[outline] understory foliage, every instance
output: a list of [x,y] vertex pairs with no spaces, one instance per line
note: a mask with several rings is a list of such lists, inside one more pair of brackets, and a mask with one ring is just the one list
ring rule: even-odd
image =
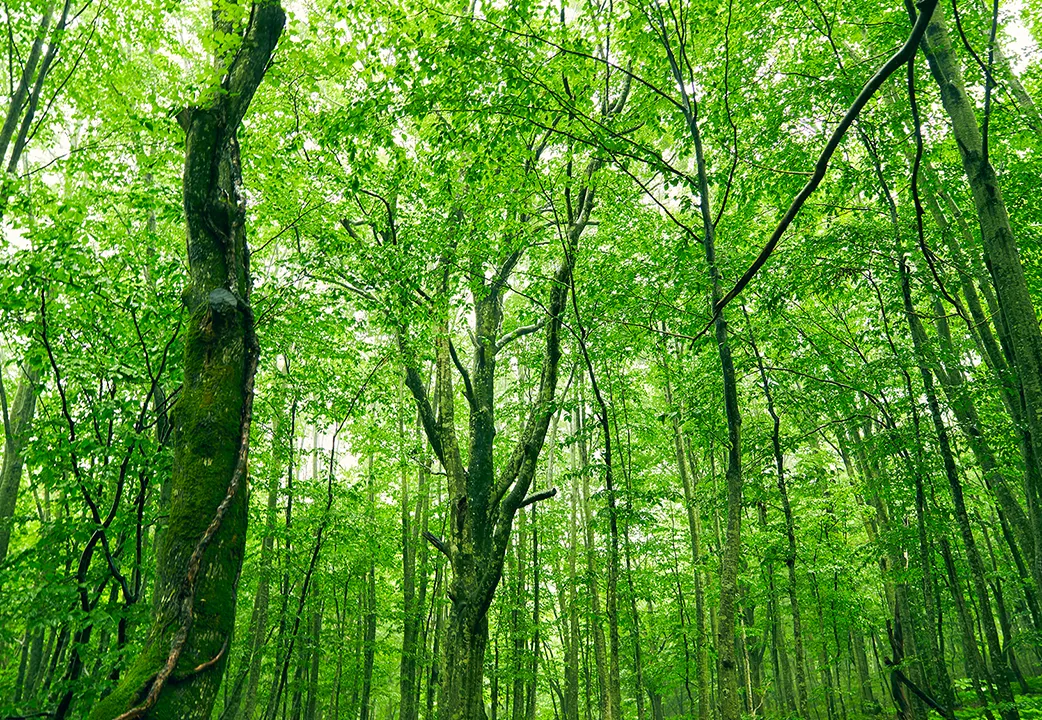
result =
[[[1035,0],[1013,3],[630,0],[527,2],[372,0],[365,2],[15,0],[2,5],[6,109],[0,134],[0,383],[4,428],[0,499],[0,718],[210,717],[225,720],[664,720],[668,718],[1032,718],[1042,713],[1042,309],[1041,116],[1032,98],[1042,89],[1041,8]],[[921,33],[850,123],[861,89],[914,32]],[[768,241],[802,187],[820,180],[772,250]],[[830,158],[821,156],[837,126],[847,128]]]

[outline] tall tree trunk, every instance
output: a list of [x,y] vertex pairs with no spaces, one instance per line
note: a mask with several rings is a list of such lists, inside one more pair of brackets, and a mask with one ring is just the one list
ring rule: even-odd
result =
[[[994,672],[992,677],[1000,704],[1000,713],[1004,720],[1018,720],[1019,716],[1010,685],[1010,671],[1003,652],[991,607],[984,567],[973,534],[963,496],[963,492],[948,434],[937,398],[932,374],[925,364],[920,362],[920,371],[945,470],[952,496],[956,519],[963,541],[981,611],[981,618]],[[909,271],[902,257],[900,261],[901,280],[905,309],[917,355],[921,358],[927,353],[927,339],[921,322],[912,305]]]
[[[363,662],[361,682],[361,693],[359,715],[360,720],[370,720],[374,717],[371,699],[373,674],[375,657],[376,623],[376,573],[375,564],[376,550],[371,547],[369,551],[369,566],[365,577],[363,653]],[[368,510],[370,526],[375,530],[375,491],[372,471],[373,457],[370,453],[368,464]]]
[[511,699],[510,708],[510,720],[524,720],[525,708],[527,638],[527,622],[523,615],[527,607],[526,592],[526,567],[524,548],[527,541],[528,527],[526,513],[520,513],[518,519],[518,528],[513,541],[509,557],[509,574],[513,576],[513,595],[511,611],[510,634],[512,652],[511,656],[512,686],[509,691]]
[[292,536],[295,477],[297,469],[294,464],[296,441],[296,422],[298,399],[294,396],[290,406],[290,429],[288,443],[288,455],[286,495],[286,504],[284,514],[284,526],[285,530],[282,554],[280,560],[282,566],[281,593],[282,600],[278,617],[278,631],[275,642],[276,646],[275,663],[271,686],[263,716],[267,720],[275,720],[282,700],[283,682],[283,669],[289,661],[287,654],[290,650],[291,639],[288,635],[289,607],[291,588],[291,572],[293,552]]
[[20,378],[9,413],[7,409],[6,394],[4,398],[4,420],[5,438],[2,468],[0,468],[0,566],[4,563],[8,553],[13,521],[23,471],[23,454],[36,409],[38,372],[32,369]]
[[304,712],[304,720],[318,720],[318,694],[319,676],[322,654],[321,634],[322,630],[322,602],[316,586],[316,591],[312,600],[310,631],[310,666],[308,674],[307,700]]
[[582,485],[582,505],[583,523],[585,530],[585,549],[588,592],[590,597],[591,611],[589,619],[594,642],[594,655],[597,684],[599,715],[600,720],[610,720],[606,640],[604,635],[596,553],[596,544],[590,500],[589,475],[586,471],[589,466],[586,441],[582,434],[585,430],[581,399],[577,420],[578,431],[580,435],[579,444]]
[[[231,720],[241,717],[247,720],[252,720],[257,704],[257,694],[261,673],[263,656],[267,638],[267,621],[270,598],[270,585],[272,573],[272,556],[274,547],[278,500],[281,472],[272,472],[269,479],[264,532],[260,553],[258,572],[258,586],[255,594],[249,632],[243,659],[246,674],[236,685],[226,702],[222,717]],[[279,424],[277,414],[273,422],[273,436],[277,436]]]
[[795,569],[797,550],[795,535],[795,524],[789,496],[780,436],[780,418],[775,407],[769,381],[761,354],[750,329],[750,341],[754,354],[769,414],[772,420],[771,438],[775,464],[776,481],[784,518],[787,548],[784,560],[788,574],[787,590],[792,618],[795,658],[795,665],[797,712],[800,717],[807,717],[808,696],[806,678],[806,658],[803,637],[802,621],[797,589],[797,577]]
[[577,586],[579,581],[577,572],[578,536],[579,477],[581,469],[577,459],[577,442],[572,441],[570,454],[572,481],[570,495],[570,513],[568,529],[568,575],[566,607],[563,612],[567,629],[565,646],[564,681],[563,720],[579,720],[579,677],[580,673],[579,646],[579,615]]
[[694,491],[693,469],[687,462],[679,415],[680,410],[678,404],[674,401],[667,353],[664,349],[665,387],[666,399],[670,410],[676,460],[683,488],[690,543],[695,599],[695,662],[698,693],[698,717],[702,720],[707,720],[709,716],[708,670],[706,645],[704,595],[701,571],[700,527],[699,509]]
[[1031,522],[1013,493],[986,438],[974,403],[965,386],[962,367],[958,365],[950,330],[939,300],[935,298],[934,309],[939,347],[945,357],[954,359],[949,364],[937,360],[932,363],[932,369],[940,383],[959,427],[976,459],[986,485],[993,493],[1000,512],[1009,519],[1017,531],[1017,537],[1020,545],[1025,548],[1029,557],[1033,556],[1037,542]]
[[[1042,475],[1035,464],[1042,456],[1042,336],[998,180],[979,131],[973,104],[967,95],[961,70],[953,52],[942,8],[938,6],[931,19],[921,46],[935,80],[940,88],[942,102],[949,117],[976,208],[986,257],[1014,355],[1017,374],[1023,394],[1025,426],[1031,439],[1027,443],[1031,461],[1025,476],[1025,490],[1030,520],[1035,530],[1034,537],[1042,538],[1042,511],[1039,485]],[[1042,551],[1035,553],[1036,578],[1042,577]]]
[[1007,610],[998,563],[987,526],[981,519],[977,518],[991,560],[992,578],[990,583],[995,599],[997,613],[1002,633],[1003,651],[1013,676],[1017,680],[1022,694],[1027,695],[1031,691],[1021,670],[1013,649],[1015,641],[1015,633],[1010,615]]
[[[403,331],[398,335],[406,366],[406,383],[415,398],[427,438],[447,474],[450,516],[447,540],[427,536],[448,559],[452,573],[447,592],[452,605],[445,634],[444,671],[439,704],[440,720],[484,720],[485,712],[483,692],[484,656],[488,638],[488,610],[499,585],[516,515],[521,508],[552,495],[553,491],[528,495],[552,416],[557,389],[562,322],[579,239],[589,221],[595,193],[588,181],[603,163],[594,159],[588,166],[575,215],[567,218],[565,256],[555,273],[547,309],[546,342],[538,387],[518,442],[500,469],[495,462],[496,355],[510,336],[500,337],[506,281],[520,258],[520,251],[510,254],[493,278],[474,291],[475,322],[472,368],[467,372],[459,362],[448,334],[448,268],[439,301],[436,355],[435,412]],[[469,405],[469,451],[464,465],[454,418],[453,365],[460,373]],[[626,92],[612,107],[624,105]]]
[[[982,706],[987,708],[989,701],[984,689],[993,687],[989,673],[981,655],[974,630],[973,621],[967,606],[961,583],[957,574],[953,556],[947,537],[940,537],[939,544],[947,573],[949,586],[956,606],[956,613],[959,619],[965,663],[976,695]],[[989,717],[991,710],[987,710]]]
[[[632,549],[629,532],[629,520],[623,524],[623,536],[627,590],[631,620],[631,641],[633,649],[633,668],[634,690],[637,715],[637,720],[646,720],[646,712],[644,702],[645,683],[644,678],[643,655],[641,646],[640,615],[638,610],[637,595],[633,578],[632,557]],[[627,517],[633,517],[632,509],[627,499]],[[628,487],[628,494],[632,498],[632,489]]]
[[741,417],[738,401],[737,379],[730,347],[728,325],[723,308],[717,308],[723,296],[721,273],[717,263],[715,245],[715,224],[712,217],[708,176],[697,117],[685,89],[683,93],[685,114],[694,146],[698,179],[705,259],[712,285],[710,308],[714,315],[714,326],[720,365],[728,436],[727,443],[727,464],[725,473],[726,495],[726,526],[720,562],[720,587],[717,620],[717,654],[719,661],[719,706],[722,720],[739,720],[741,713],[741,698],[736,647],[736,614],[737,580],[741,554],[741,531],[743,486],[741,436]]
[[[416,594],[416,565],[417,545],[419,541],[417,529],[421,521],[418,512],[416,518],[411,517],[408,466],[404,460],[408,452],[405,439],[404,424],[399,419],[400,450],[402,454],[401,467],[401,536],[402,558],[403,632],[399,679],[400,720],[418,720],[417,670],[419,655],[418,643],[422,621],[422,605]],[[422,490],[418,490],[417,496],[421,496]]]
[[868,661],[864,645],[864,639],[860,627],[852,624],[851,631],[851,644],[858,676],[861,712],[866,715],[874,715],[879,714],[880,708],[874,696],[869,669]]
[[537,506],[533,505],[530,509],[532,542],[531,547],[533,576],[532,580],[533,608],[532,614],[533,630],[533,635],[529,658],[529,666],[526,670],[526,676],[528,680],[526,691],[526,706],[525,719],[530,720],[535,720],[537,698],[538,662],[541,650],[540,572],[539,535],[537,520]]
[[[164,533],[157,565],[157,592],[162,599],[142,651],[116,690],[91,713],[94,720],[108,720],[136,706],[126,717],[209,719],[227,661],[226,652],[234,627],[237,584],[245,548],[247,509],[245,485],[253,384],[258,355],[250,299],[250,281],[237,130],[265,73],[286,19],[278,0],[257,0],[237,54],[227,59],[221,92],[210,93],[204,104],[184,110],[178,117],[186,133],[184,204],[188,230],[189,286],[184,295],[190,317],[185,341],[184,382],[175,417],[174,459],[169,524]],[[221,12],[214,16],[218,29],[228,29]]]

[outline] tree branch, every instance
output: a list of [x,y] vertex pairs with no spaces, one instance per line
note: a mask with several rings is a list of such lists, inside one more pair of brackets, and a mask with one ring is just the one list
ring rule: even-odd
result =
[[510,343],[524,336],[537,332],[545,326],[548,319],[544,317],[535,323],[530,325],[519,327],[501,337],[494,348],[497,353]]
[[525,498],[517,508],[520,509],[537,502],[555,497],[557,495],[558,491],[556,487],[547,490],[532,494]]
[[764,265],[777,246],[781,238],[806,201],[823,180],[832,156],[837,149],[845,134],[867,103],[889,77],[914,56],[939,0],[924,0],[918,4],[920,13],[907,40],[868,81],[841,120],[821,153],[815,166],[814,173],[794,199],[786,213],[757,257],[731,290],[714,306],[714,316],[707,325],[707,330],[726,306],[743,290]]
[[459,359],[454,345],[450,338],[448,345],[451,358],[454,364],[461,376],[464,384],[464,392],[469,404],[474,408],[475,402],[474,392],[469,373]]
[[422,532],[424,538],[428,540],[431,544],[451,561],[452,557],[451,552],[447,545],[438,537],[428,530]]

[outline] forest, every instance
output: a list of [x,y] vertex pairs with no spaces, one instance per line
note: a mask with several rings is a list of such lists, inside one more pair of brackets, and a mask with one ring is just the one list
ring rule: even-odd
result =
[[138,0],[3,0],[0,210],[0,719],[205,720],[1031,720],[1042,712],[1042,209],[1042,111],[1042,4],[1034,0]]

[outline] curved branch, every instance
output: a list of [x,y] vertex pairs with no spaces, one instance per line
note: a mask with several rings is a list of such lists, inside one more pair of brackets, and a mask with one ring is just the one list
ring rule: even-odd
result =
[[530,325],[519,327],[501,337],[494,348],[497,353],[510,343],[524,336],[537,332],[545,326],[548,318],[544,317],[535,323]]
[[519,510],[529,505],[531,505],[537,502],[555,497],[559,491],[555,487],[548,490],[535,493],[527,497],[519,504],[518,508]]
[[777,246],[781,238],[804,204],[824,178],[830,161],[847,131],[871,98],[891,75],[913,58],[939,0],[925,0],[919,4],[920,13],[907,40],[868,81],[841,120],[821,153],[815,166],[814,173],[794,199],[786,213],[757,257],[731,290],[714,306],[714,316],[709,325],[713,323],[722,310],[743,290],[764,265]]

